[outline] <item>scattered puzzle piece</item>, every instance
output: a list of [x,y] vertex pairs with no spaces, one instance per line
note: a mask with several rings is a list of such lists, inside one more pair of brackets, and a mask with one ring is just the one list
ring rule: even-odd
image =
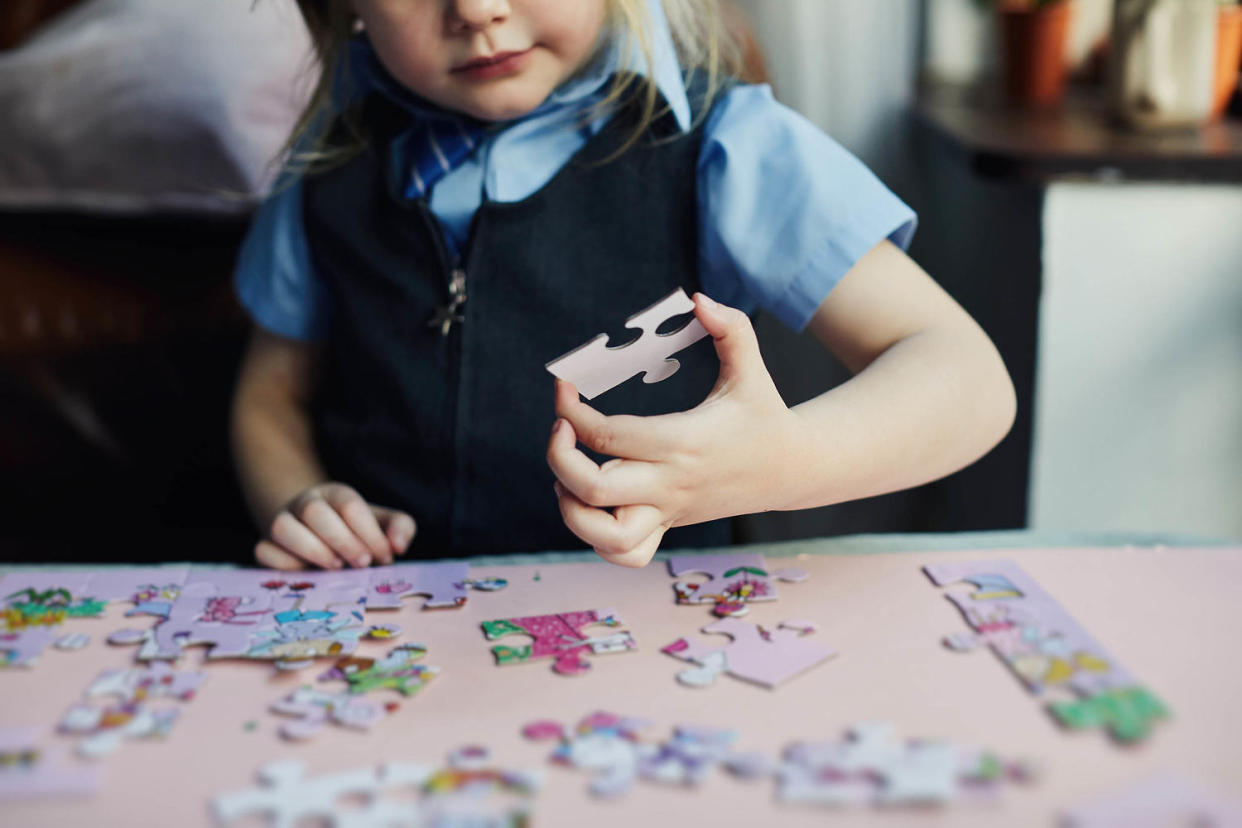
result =
[[607,345],[609,337],[604,333],[547,364],[546,369],[555,376],[573,384],[584,397],[591,399],[641,373],[646,384],[656,383],[671,377],[681,365],[670,356],[707,336],[707,332],[697,319],[692,319],[680,330],[667,334],[658,334],[657,329],[668,319],[694,311],[694,302],[680,288],[655,304],[627,319],[625,326],[642,332],[638,339],[619,347],[611,348]]
[[169,698],[184,701],[191,700],[205,679],[203,673],[173,670],[167,663],[157,663],[150,666],[131,669],[103,671],[84,692],[88,700],[114,695],[119,701],[101,707],[79,704],[70,708],[58,727],[62,733],[84,736],[76,748],[80,756],[97,757],[113,752],[125,739],[142,739],[163,738],[170,732],[180,712],[175,708],[153,709],[148,702],[158,698]]
[[78,796],[95,794],[101,786],[101,776],[98,768],[69,764],[59,748],[49,749],[40,747],[40,731],[35,727],[0,727],[0,801],[23,798]]
[[872,804],[901,806],[950,803],[965,794],[976,795],[992,792],[1005,780],[1026,781],[1030,778],[1028,765],[1007,765],[993,754],[965,750],[945,742],[900,740],[894,727],[886,723],[863,723],[853,726],[844,741],[793,744],[786,749],[783,763],[777,772],[779,797],[786,801],[838,806]]
[[738,736],[733,730],[685,726],[676,728],[672,737],[658,743],[644,740],[640,732],[649,726],[645,721],[604,712],[597,712],[582,719],[572,731],[567,731],[558,723],[551,721],[533,722],[523,729],[523,736],[537,740],[555,738],[559,743],[550,758],[555,763],[596,772],[589,786],[593,796],[614,797],[627,793],[637,780],[691,787],[702,783],[713,768],[728,767],[738,775],[751,776],[766,773],[770,765],[757,754],[733,754],[731,749]]
[[204,672],[176,671],[165,662],[156,662],[148,666],[129,669],[103,671],[85,692],[88,698],[112,695],[127,703],[140,702],[156,698],[171,698],[186,702],[192,699],[206,678]]
[[787,569],[771,572],[761,554],[755,553],[670,555],[668,563],[670,574],[676,577],[692,574],[705,574],[710,580],[703,582],[678,581],[673,584],[677,602],[683,604],[714,603],[713,613],[721,617],[741,617],[749,611],[748,604],[757,601],[772,601],[778,598],[774,581],[800,582],[808,576],[803,570]]
[[271,711],[300,718],[282,724],[280,731],[287,739],[302,740],[312,738],[320,732],[329,721],[353,729],[369,729],[388,714],[383,704],[365,699],[352,693],[329,693],[309,687],[297,689],[286,698],[273,704]]
[[427,765],[397,762],[307,778],[303,763],[292,760],[268,764],[259,770],[261,787],[217,795],[210,803],[217,822],[226,826],[246,817],[266,816],[268,828],[293,828],[311,823],[337,828],[396,828],[400,826],[450,828],[494,828],[529,825],[531,803],[542,784],[541,774],[488,767],[488,750],[477,746],[454,751],[447,767],[437,769]]
[[438,667],[416,663],[426,655],[426,649],[423,645],[410,643],[396,647],[383,659],[376,659],[354,656],[337,661],[332,669],[320,676],[320,681],[338,679],[347,681],[351,694],[361,694],[380,689],[393,689],[407,696],[413,695],[426,686],[439,672]]
[[54,642],[54,646],[58,649],[66,651],[72,651],[81,649],[87,646],[90,641],[90,636],[83,633],[71,633],[60,637]]
[[629,632],[621,631],[608,635],[591,637],[581,631],[586,627],[598,624],[614,628],[623,625],[613,609],[601,609],[482,622],[485,638],[492,640],[511,634],[530,635],[534,640],[532,644],[520,646],[498,645],[492,648],[497,664],[507,664],[547,658],[554,659],[554,670],[563,675],[579,675],[588,671],[592,666],[584,657],[587,653],[598,654],[631,651],[637,646]]
[[178,716],[179,711],[175,709],[153,710],[143,703],[122,702],[100,708],[81,705],[72,706],[60,723],[60,731],[66,734],[86,736],[78,744],[77,753],[82,756],[92,758],[103,756],[115,751],[124,739],[142,739],[163,738],[169,733]]
[[1159,700],[1127,673],[1065,610],[1012,560],[1000,560],[932,565],[923,568],[935,584],[941,586],[963,581],[972,584],[974,591],[951,591],[946,596],[958,607],[975,635],[956,634],[945,638],[946,647],[963,651],[985,642],[1035,696],[1049,688],[1063,687],[1080,697],[1078,701],[1052,703],[1049,708],[1055,719],[1070,729],[1102,727],[1121,743],[1145,739],[1155,721],[1168,717],[1169,711]]
[[677,677],[684,683],[696,687],[709,686],[722,671],[741,679],[772,688],[786,681],[835,655],[835,651],[825,645],[805,639],[805,632],[789,626],[787,621],[774,630],[734,618],[725,618],[703,627],[703,632],[729,635],[733,639],[730,643],[721,645],[704,644],[680,639],[665,647],[662,651],[677,658],[700,665],[701,671],[686,671]]

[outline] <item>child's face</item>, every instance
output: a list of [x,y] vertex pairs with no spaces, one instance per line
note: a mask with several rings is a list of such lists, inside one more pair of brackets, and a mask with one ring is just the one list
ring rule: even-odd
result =
[[489,121],[515,119],[535,109],[592,54],[604,22],[606,0],[353,0],[353,4],[383,65],[398,80],[415,93],[443,107]]

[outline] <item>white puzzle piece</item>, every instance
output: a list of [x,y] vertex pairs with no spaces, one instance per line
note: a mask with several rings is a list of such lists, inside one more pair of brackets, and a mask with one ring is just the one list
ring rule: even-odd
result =
[[627,319],[626,327],[642,330],[642,337],[628,344],[615,348],[607,347],[608,335],[601,334],[585,344],[548,363],[545,368],[555,376],[572,383],[587,400],[592,399],[642,372],[646,383],[656,383],[671,377],[681,365],[669,356],[688,347],[706,336],[707,332],[696,318],[678,331],[665,335],[656,333],[659,326],[670,318],[694,311],[694,302],[680,288],[657,303]]

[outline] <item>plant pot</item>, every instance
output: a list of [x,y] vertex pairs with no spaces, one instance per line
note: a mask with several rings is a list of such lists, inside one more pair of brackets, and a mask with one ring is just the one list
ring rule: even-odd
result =
[[1219,13],[1213,106],[1211,115],[1214,119],[1222,116],[1230,98],[1238,84],[1239,75],[1242,71],[1242,5],[1221,6]]
[[1008,101],[1021,106],[1049,106],[1057,104],[1062,98],[1067,74],[1066,47],[1073,7],[1070,0],[1060,1],[1032,9],[1001,6],[998,11],[999,31],[1001,44],[1003,86]]

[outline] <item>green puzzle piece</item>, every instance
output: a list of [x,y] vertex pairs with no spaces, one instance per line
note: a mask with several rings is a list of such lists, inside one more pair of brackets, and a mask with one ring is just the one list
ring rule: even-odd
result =
[[527,645],[514,647],[503,645],[497,645],[491,649],[498,665],[523,662],[529,660],[532,650],[532,645]]
[[1049,705],[1050,711],[1062,726],[1075,730],[1099,727],[1106,727],[1112,737],[1121,742],[1136,742],[1147,736],[1154,721],[1169,717],[1169,711],[1160,700],[1143,687],[1130,687],[1110,691],[1078,701],[1053,703]]

